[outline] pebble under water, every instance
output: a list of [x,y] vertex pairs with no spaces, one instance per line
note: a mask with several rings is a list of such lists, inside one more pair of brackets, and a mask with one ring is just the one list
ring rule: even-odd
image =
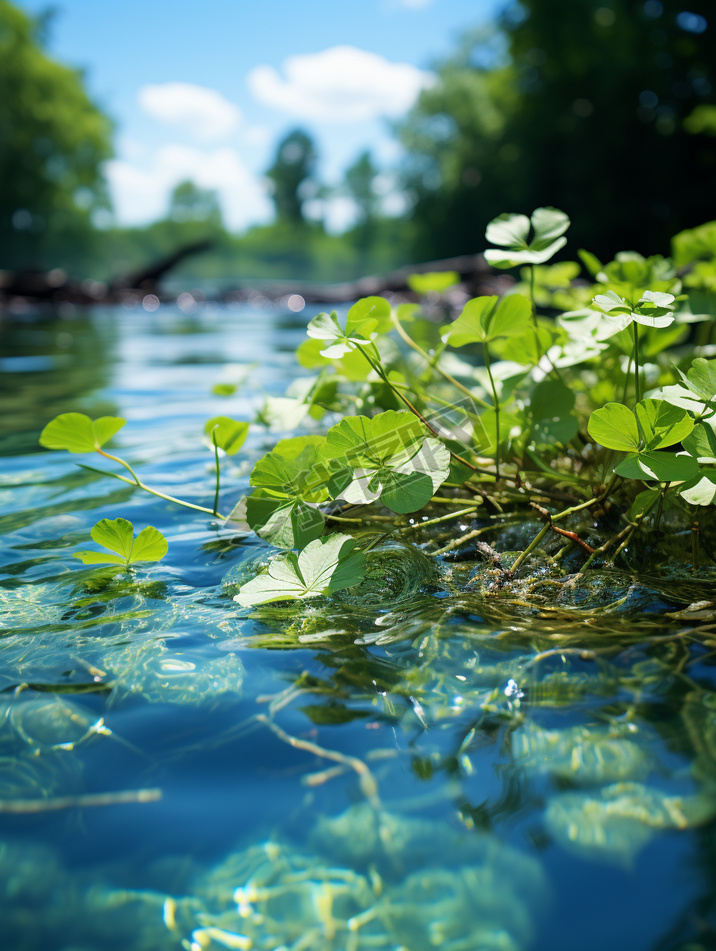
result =
[[[231,597],[271,551],[259,539],[80,468],[77,455],[41,451],[36,439],[45,422],[61,411],[122,415],[129,421],[116,443],[147,482],[200,505],[212,504],[214,462],[201,437],[204,421],[219,414],[252,420],[268,395],[280,396],[299,371],[292,356],[310,316],[265,309],[205,307],[189,315],[167,306],[154,313],[120,308],[9,322],[2,328],[0,528],[0,946],[3,951],[364,951],[573,951],[704,951],[716,947],[716,574],[677,565],[642,578],[617,569],[574,574],[542,553],[519,580],[503,584],[476,551],[431,555],[447,540],[412,531],[380,542],[369,552],[367,577],[359,587],[307,603],[243,609]],[[170,539],[167,559],[132,572],[84,566],[72,558],[97,520],[122,515],[139,527],[154,525]],[[221,508],[228,511],[246,490],[252,463],[286,433],[254,425],[243,451],[225,461]],[[534,533],[533,522],[490,532],[490,541],[500,553],[522,547]],[[220,381],[241,384],[228,399],[211,393]]]

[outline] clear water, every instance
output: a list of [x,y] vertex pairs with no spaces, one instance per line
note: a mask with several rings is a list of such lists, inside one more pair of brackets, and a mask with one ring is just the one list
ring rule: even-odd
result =
[[[0,682],[0,946],[5,951],[75,951],[224,948],[445,951],[704,949],[716,947],[714,860],[716,800],[716,708],[713,619],[669,616],[715,594],[712,573],[678,569],[648,580],[601,573],[571,583],[547,558],[532,582],[502,589],[468,550],[459,562],[428,556],[436,542],[417,536],[377,547],[363,589],[303,609],[269,608],[254,616],[230,598],[266,546],[208,519],[77,467],[79,457],[39,451],[36,435],[54,414],[72,410],[128,418],[117,444],[150,484],[199,504],[212,503],[212,458],[200,439],[204,420],[220,413],[250,419],[267,394],[280,395],[297,371],[293,357],[309,316],[245,309],[114,311],[5,324],[1,332],[0,602],[3,610]],[[171,545],[164,563],[136,571],[134,582],[112,570],[84,568],[73,556],[98,518],[120,516],[162,529]],[[251,463],[282,435],[254,427],[244,450],[226,464],[222,508],[227,511],[246,489]],[[231,399],[211,395],[212,384],[248,375]],[[514,548],[526,526],[492,539]]]

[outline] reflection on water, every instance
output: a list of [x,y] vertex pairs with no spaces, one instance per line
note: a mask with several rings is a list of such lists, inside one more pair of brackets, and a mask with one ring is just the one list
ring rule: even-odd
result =
[[[149,481],[201,505],[211,501],[211,457],[202,443],[202,422],[220,413],[249,419],[296,374],[291,355],[308,320],[244,309],[204,311],[190,319],[168,308],[152,314],[119,311],[4,327],[0,579],[0,882],[3,951],[188,949],[496,951],[591,949],[707,949],[716,942],[716,891],[712,861],[716,808],[715,579],[710,569],[645,579],[603,570],[578,578],[544,554],[538,570],[510,582],[473,550],[434,558],[419,533],[378,543],[368,554],[368,572],[360,588],[299,606],[241,609],[231,596],[268,549],[256,540],[76,467],[76,457],[37,451],[37,432],[57,411],[114,412],[129,419],[117,442]],[[86,568],[72,558],[98,518],[120,516],[162,529],[171,544],[166,562],[137,570],[134,579],[113,568]],[[222,507],[229,510],[247,487],[250,464],[278,438],[255,425],[243,452],[228,463]],[[500,552],[516,548],[533,526],[514,524],[489,536]],[[211,393],[220,380],[243,382],[228,398]]]

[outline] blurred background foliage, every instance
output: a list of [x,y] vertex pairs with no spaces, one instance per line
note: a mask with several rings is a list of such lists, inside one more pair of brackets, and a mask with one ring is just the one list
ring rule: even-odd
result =
[[347,169],[339,192],[352,200],[357,211],[354,225],[342,235],[329,234],[320,220],[306,218],[306,204],[329,194],[321,182],[320,159],[309,129],[292,129],[279,143],[266,174],[275,206],[275,222],[232,235],[225,227],[216,195],[186,181],[175,187],[164,219],[140,228],[98,227],[98,212],[109,207],[102,168],[112,153],[113,122],[88,98],[81,73],[55,62],[45,51],[47,18],[32,19],[6,0],[0,4],[0,269],[63,268],[78,276],[107,279],[204,237],[214,240],[213,252],[183,264],[184,272],[198,279],[293,278],[340,280],[416,262],[483,250],[485,223],[501,211],[529,211],[542,203],[564,208],[573,220],[572,243],[608,257],[619,248],[667,253],[672,234],[716,217],[716,76],[716,31],[712,3],[701,0],[525,0],[507,3],[493,27],[465,33],[452,57],[435,67],[437,80],[393,128],[406,153],[396,172],[407,210],[400,218],[381,214],[377,185],[382,171],[368,149]]

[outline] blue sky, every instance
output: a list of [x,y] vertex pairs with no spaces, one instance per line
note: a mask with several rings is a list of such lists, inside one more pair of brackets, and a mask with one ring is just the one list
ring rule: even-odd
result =
[[[379,164],[389,169],[401,155],[387,123],[405,112],[423,86],[431,81],[431,66],[450,53],[461,31],[489,20],[502,0],[57,0],[49,50],[61,61],[85,69],[91,95],[116,120],[116,157],[106,169],[119,221],[138,224],[163,214],[172,185],[187,177],[218,190],[227,221],[235,230],[271,217],[272,207],[261,174],[270,164],[279,136],[299,124],[309,129],[316,138],[321,159],[320,176],[329,183],[338,182],[345,167],[365,148],[372,148]],[[337,196],[323,209],[335,229],[351,220],[350,202]],[[391,193],[390,175],[382,180],[387,210],[399,211],[399,196]],[[47,8],[48,0],[25,0],[19,4],[30,13]]]

